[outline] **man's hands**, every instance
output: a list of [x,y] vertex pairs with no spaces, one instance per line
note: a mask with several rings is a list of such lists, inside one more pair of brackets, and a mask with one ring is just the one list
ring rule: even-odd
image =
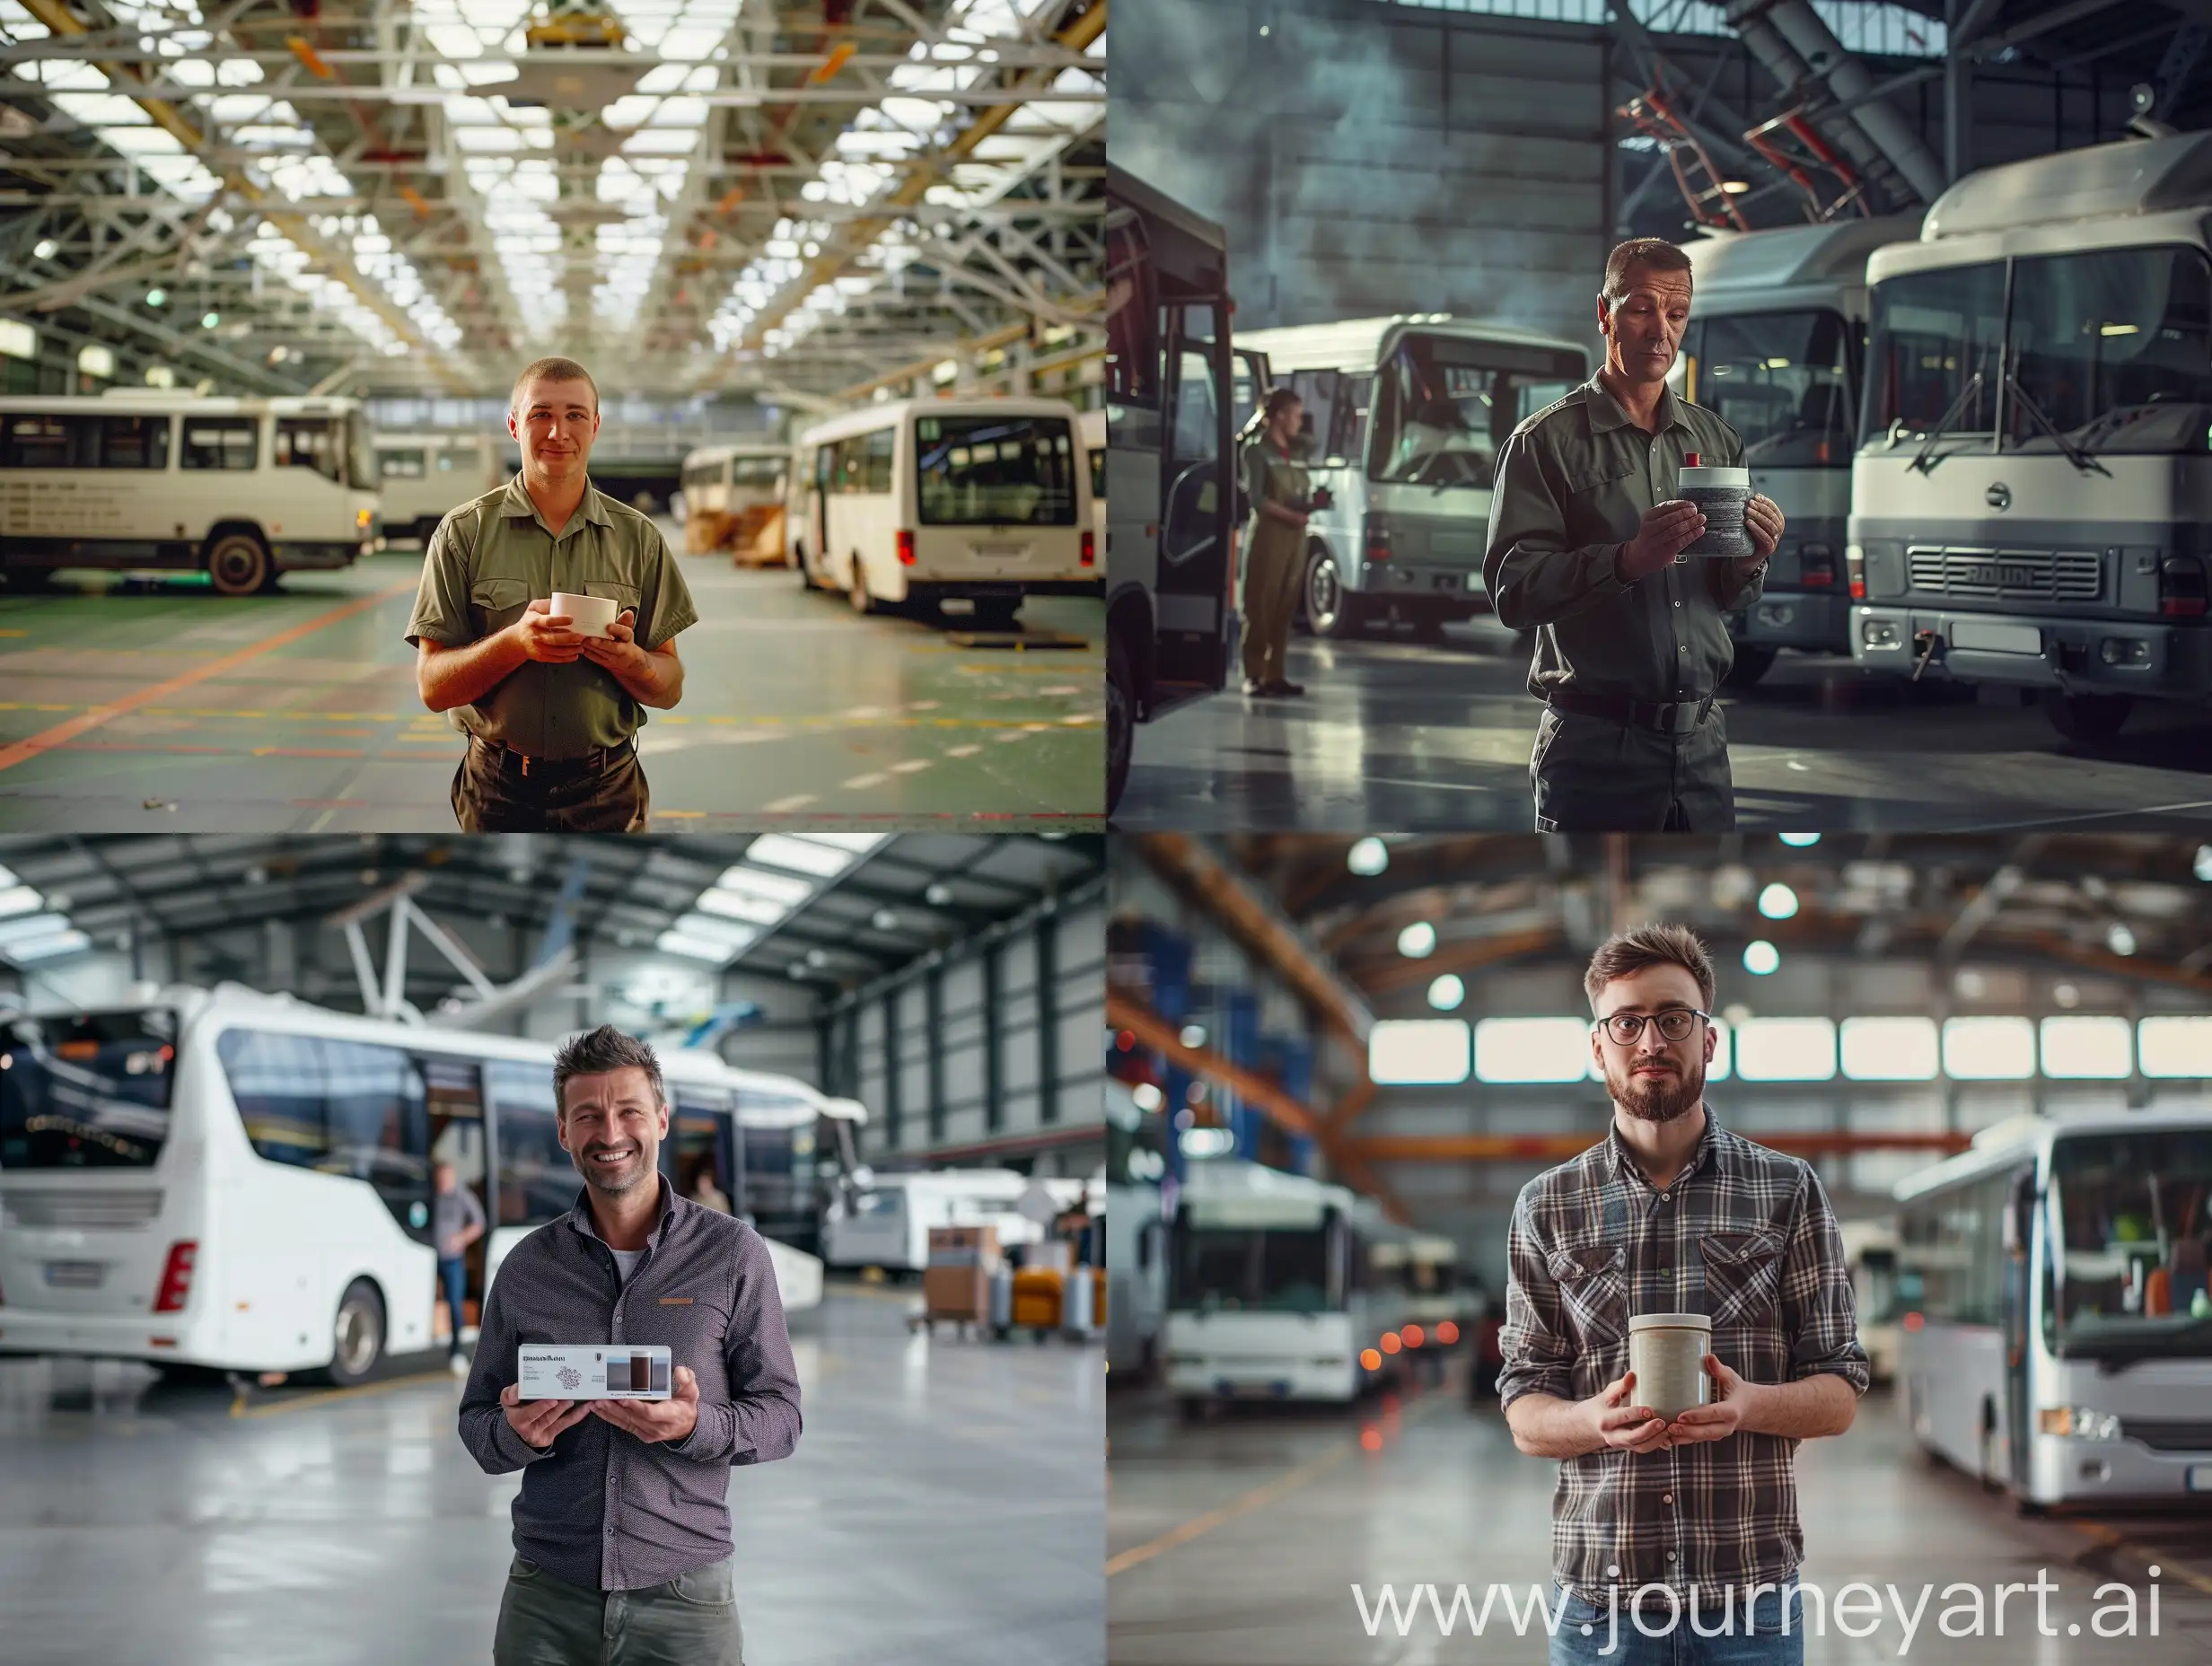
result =
[[1593,1439],[1602,1445],[1636,1452],[1661,1451],[1685,1445],[1721,1441],[1741,1429],[1758,1389],[1708,1353],[1701,1362],[1714,1386],[1711,1404],[1685,1409],[1668,1422],[1650,1408],[1630,1403],[1635,1372],[1627,1373],[1582,1404]]
[[674,1368],[673,1393],[668,1401],[595,1400],[592,1401],[543,1400],[522,1401],[517,1385],[510,1384],[502,1390],[501,1400],[508,1423],[528,1444],[541,1451],[550,1447],[559,1434],[592,1414],[646,1442],[667,1442],[686,1439],[696,1427],[698,1402],[696,1374],[680,1364]]
[[1709,1353],[1703,1357],[1703,1366],[1714,1383],[1712,1403],[1685,1409],[1669,1425],[1668,1446],[1718,1442],[1742,1428],[1750,1400],[1754,1397],[1757,1389]]
[[1762,564],[1771,557],[1777,548],[1785,525],[1785,517],[1778,505],[1765,496],[1755,495],[1749,500],[1744,515],[1744,527],[1753,547],[1753,560],[1743,565],[1748,568]]
[[1624,583],[1633,583],[1672,564],[1685,548],[1704,534],[1707,523],[1703,513],[1689,500],[1676,499],[1660,503],[1642,516],[1637,534],[1620,548],[1617,560],[1618,575]]
[[695,1373],[685,1366],[675,1366],[672,1396],[667,1401],[601,1400],[587,1403],[589,1411],[647,1442],[679,1441],[688,1437],[696,1426],[699,1396]]
[[550,1447],[558,1435],[587,1416],[592,1403],[561,1400],[521,1401],[518,1386],[511,1383],[502,1390],[501,1400],[507,1421],[526,1443],[540,1451]]
[[649,669],[649,655],[635,644],[635,610],[626,609],[608,627],[608,638],[579,637],[582,655],[622,680],[645,674]]
[[1593,1437],[1602,1445],[1631,1451],[1663,1451],[1668,1425],[1649,1407],[1630,1403],[1635,1374],[1630,1371],[1582,1404]]
[[522,616],[508,627],[526,659],[549,663],[570,663],[585,652],[586,644],[592,641],[572,629],[570,617],[552,614],[550,599],[540,599],[530,601]]

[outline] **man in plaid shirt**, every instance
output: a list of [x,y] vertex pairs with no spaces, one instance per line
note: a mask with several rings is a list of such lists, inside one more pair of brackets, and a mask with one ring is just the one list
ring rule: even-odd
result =
[[[1594,954],[1584,980],[1594,1017],[1592,1043],[1616,1110],[1606,1140],[1526,1185],[1514,1210],[1500,1395],[1518,1450],[1561,1460],[1554,1504],[1555,1573],[1565,1610],[1550,1643],[1551,1666],[1702,1662],[1710,1666],[1795,1666],[1804,1657],[1795,1575],[1804,1554],[1791,1464],[1799,1440],[1847,1431],[1869,1379],[1836,1221],[1813,1169],[1718,1127],[1702,1097],[1713,1050],[1714,974],[1705,947],[1687,927],[1647,925],[1613,937]],[[1666,1421],[1637,1402],[1628,1363],[1630,1316],[1678,1311],[1711,1316],[1710,1402]]]

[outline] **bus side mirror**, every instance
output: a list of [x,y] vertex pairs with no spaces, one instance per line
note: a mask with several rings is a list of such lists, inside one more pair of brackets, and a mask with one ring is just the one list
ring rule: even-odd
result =
[[2014,1194],[2006,1219],[2005,1232],[2005,1247],[2008,1253],[2023,1257],[2026,1255],[2032,1241],[2034,1214],[2038,1197],[2031,1186],[2024,1186]]

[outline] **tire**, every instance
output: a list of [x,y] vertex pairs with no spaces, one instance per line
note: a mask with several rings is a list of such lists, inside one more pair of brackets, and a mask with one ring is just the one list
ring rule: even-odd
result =
[[1023,604],[1023,598],[978,598],[973,603],[973,616],[977,628],[994,631],[1009,631],[1016,628],[1016,617]]
[[1755,685],[1765,676],[1775,662],[1778,651],[1773,647],[1737,643],[1731,670],[1723,680],[1724,686],[1734,688],[1747,688]]
[[1340,640],[1355,636],[1365,623],[1362,599],[1345,591],[1333,555],[1325,548],[1316,548],[1309,557],[1303,595],[1305,615],[1315,636]]
[[1127,648],[1121,636],[1115,635],[1109,638],[1107,656],[1106,701],[1106,811],[1111,815],[1126,786],[1133,751],[1135,692]]
[[382,1362],[387,1339],[383,1302],[368,1279],[356,1279],[347,1287],[338,1305],[333,1320],[333,1356],[326,1373],[331,1382],[341,1387],[354,1386],[366,1380]]
[[208,549],[205,564],[214,589],[221,595],[238,597],[254,594],[272,586],[276,574],[268,549],[257,535],[248,532],[228,532],[215,538]]
[[2067,740],[2092,744],[2108,742],[2118,734],[2131,709],[2132,697],[2126,695],[2071,695],[2057,690],[2045,690],[2044,702],[2045,713],[2058,733]]

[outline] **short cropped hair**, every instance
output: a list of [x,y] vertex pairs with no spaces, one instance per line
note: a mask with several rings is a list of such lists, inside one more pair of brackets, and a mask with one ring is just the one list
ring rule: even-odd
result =
[[1609,315],[1628,294],[1632,271],[1640,267],[1662,272],[1693,272],[1690,256],[1675,244],[1657,237],[1640,237],[1626,240],[1614,247],[1607,260],[1602,294]]
[[656,1055],[649,1044],[609,1023],[571,1038],[557,1052],[554,1067],[554,1083],[558,1118],[565,1121],[566,1111],[565,1091],[569,1080],[580,1075],[599,1074],[633,1066],[645,1072],[656,1106],[664,1107],[667,1103],[662,1074]]
[[599,395],[595,381],[585,368],[578,362],[564,356],[546,356],[534,361],[524,368],[516,379],[510,394],[510,413],[517,409],[522,391],[532,381],[542,379],[558,381],[581,381],[592,388],[593,408],[598,409]]
[[1677,925],[1649,923],[1616,934],[1599,947],[1592,958],[1585,977],[1585,992],[1594,1015],[1602,991],[1608,983],[1657,965],[1672,964],[1689,970],[1698,983],[1704,1008],[1710,1011],[1716,996],[1716,983],[1711,961],[1706,946],[1690,928]]

